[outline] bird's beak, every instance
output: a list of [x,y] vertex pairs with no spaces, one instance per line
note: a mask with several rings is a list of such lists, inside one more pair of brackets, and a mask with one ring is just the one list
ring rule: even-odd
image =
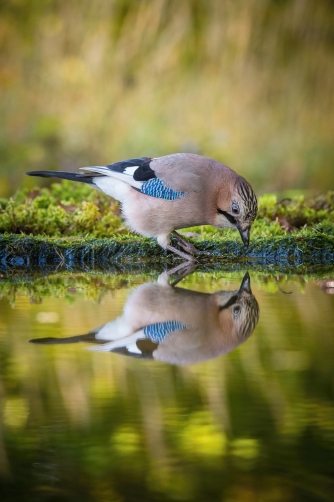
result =
[[239,295],[244,291],[251,294],[252,293],[250,285],[250,276],[248,272],[244,275],[244,276],[238,292],[238,296]]
[[244,246],[248,247],[250,238],[250,233],[249,228],[242,230],[241,227],[237,226],[237,228],[239,232],[243,242]]

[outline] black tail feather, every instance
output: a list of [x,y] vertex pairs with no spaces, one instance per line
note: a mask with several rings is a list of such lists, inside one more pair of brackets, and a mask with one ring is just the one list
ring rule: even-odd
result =
[[95,335],[97,333],[89,333],[84,335],[77,335],[65,338],[61,338],[51,337],[31,339],[29,341],[30,343],[46,345],[50,345],[67,344],[85,342],[98,344],[101,343],[105,343],[105,341],[96,340]]
[[70,172],[56,171],[31,171],[31,172],[24,173],[29,176],[47,177],[63,179],[85,183],[93,185],[93,178],[98,177],[100,174],[90,174]]

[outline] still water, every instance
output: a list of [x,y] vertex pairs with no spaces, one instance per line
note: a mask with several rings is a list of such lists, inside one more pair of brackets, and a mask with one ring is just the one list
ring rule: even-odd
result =
[[1,360],[0,401],[0,501],[170,501],[334,501],[334,298],[330,283],[300,276],[284,277],[258,275],[251,273],[191,274],[172,287],[167,276],[62,274],[25,281],[0,281],[0,352]]

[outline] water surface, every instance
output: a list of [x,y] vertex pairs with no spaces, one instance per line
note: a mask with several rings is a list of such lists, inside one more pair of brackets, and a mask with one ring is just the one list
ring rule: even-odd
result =
[[[334,349],[334,296],[324,282],[298,277],[253,276],[250,271],[250,284],[243,274],[191,274],[172,289],[165,277],[78,275],[57,275],[28,282],[1,282],[0,312],[1,398],[0,455],[1,500],[165,501],[170,500],[331,501],[334,493],[334,384],[333,371]],[[28,343],[32,339],[41,343]]]

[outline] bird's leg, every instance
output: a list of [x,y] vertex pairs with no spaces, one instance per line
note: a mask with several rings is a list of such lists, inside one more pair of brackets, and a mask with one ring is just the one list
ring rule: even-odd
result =
[[170,244],[170,239],[169,234],[161,234],[157,236],[157,238],[158,244],[165,249],[170,251],[176,254],[185,260],[189,262],[194,261],[195,259],[192,255],[179,250],[175,247]]
[[193,254],[198,254],[199,252],[194,245],[189,242],[178,233],[175,230],[171,232],[174,237],[176,238],[178,243],[186,252],[195,255]]
[[166,249],[176,254],[184,259],[189,262],[191,262],[195,261],[195,258],[191,255],[183,252],[174,247],[169,244],[166,247]]

